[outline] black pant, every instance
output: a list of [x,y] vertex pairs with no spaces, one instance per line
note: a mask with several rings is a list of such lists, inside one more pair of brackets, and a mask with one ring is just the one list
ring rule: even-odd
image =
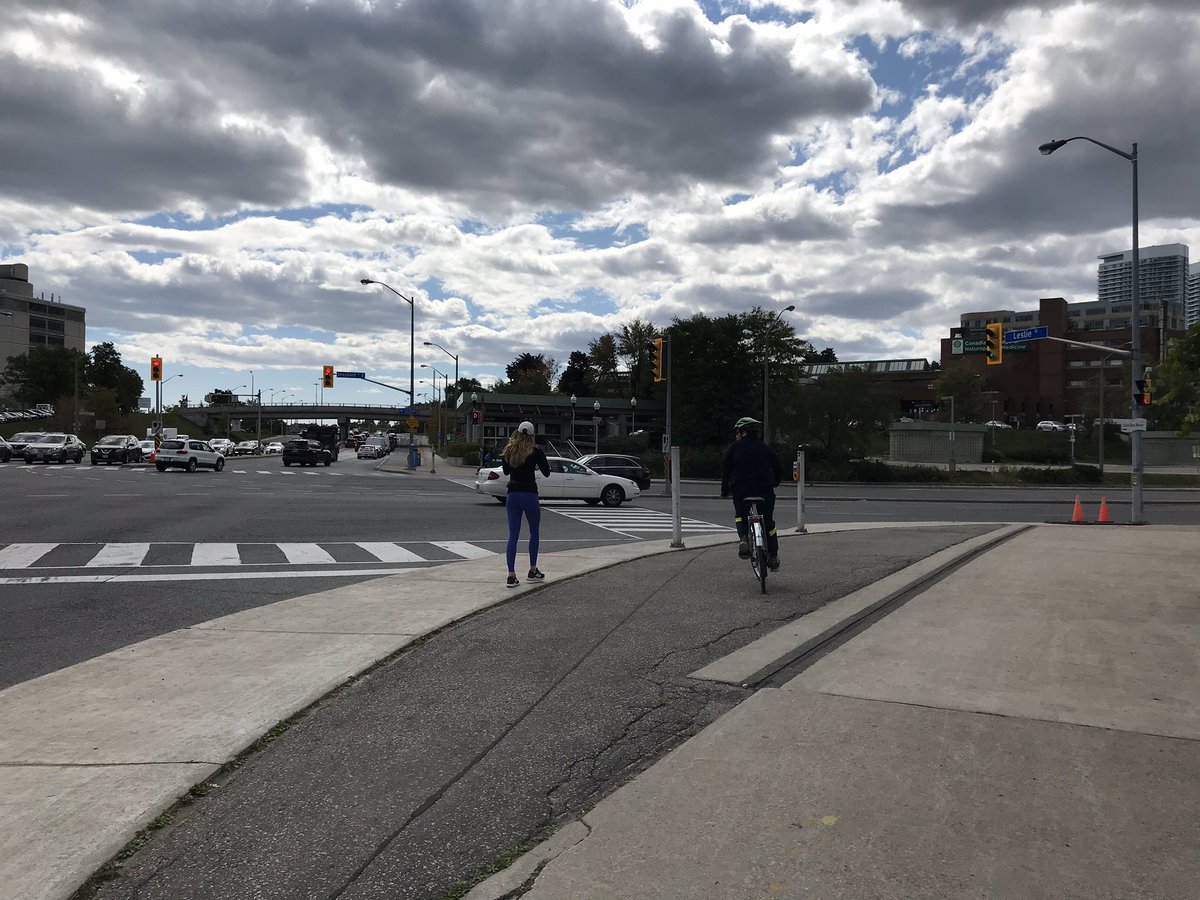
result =
[[768,556],[773,557],[778,557],[778,537],[773,514],[776,499],[773,489],[754,494],[744,495],[733,494],[733,500],[735,515],[735,525],[739,539],[746,540],[748,536],[748,505],[744,496],[761,496],[763,501],[758,504],[758,510],[763,516],[767,542]]

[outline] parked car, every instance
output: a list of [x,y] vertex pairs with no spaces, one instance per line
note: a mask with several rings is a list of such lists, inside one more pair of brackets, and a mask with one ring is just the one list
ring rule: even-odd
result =
[[[641,490],[634,481],[618,476],[601,474],[576,461],[560,457],[547,457],[552,474],[546,479],[538,471],[537,478],[539,495],[543,499],[579,499],[593,505],[601,503],[609,507],[615,507],[640,495]],[[508,476],[504,475],[502,466],[478,469],[475,484],[475,492],[495,497],[499,502],[504,503],[507,493]]]
[[61,464],[69,460],[80,463],[87,451],[82,441],[74,435],[62,433],[49,433],[38,436],[37,440],[26,444],[23,451],[24,460],[28,464],[38,461],[47,464],[52,461]]
[[209,446],[213,449],[225,456],[229,456],[235,445],[233,441],[227,438],[213,438],[208,441]]
[[273,441],[266,444],[263,452],[267,455],[275,455],[282,454],[284,447],[284,443],[277,441]]
[[985,427],[996,429],[1006,429],[1011,430],[1012,426],[1004,422],[997,420],[992,420],[985,423]]
[[12,446],[2,437],[0,437],[0,462],[9,462],[13,454]]
[[231,455],[235,456],[254,455],[262,455],[263,446],[256,441],[243,441],[238,443],[232,448]]
[[651,474],[649,469],[642,460],[634,456],[610,454],[590,454],[579,458],[575,461],[601,474],[619,476],[635,482],[642,491],[647,490],[651,485]]
[[142,452],[142,457],[145,462],[154,462],[157,449],[153,439],[139,441],[139,447]]
[[90,450],[90,465],[96,465],[100,463],[108,464],[117,463],[124,464],[132,462],[141,462],[143,454],[138,439],[132,435],[110,435],[100,439]]
[[332,463],[332,455],[319,441],[297,438],[288,441],[283,450],[282,455],[283,466],[288,467],[294,464],[304,466],[314,466],[321,464],[327,467]]
[[358,459],[380,459],[384,454],[382,448],[376,444],[361,443],[356,452]]
[[183,468],[190,473],[201,467],[211,468],[215,471],[221,471],[225,464],[225,457],[213,449],[205,442],[197,440],[176,438],[162,441],[155,458],[155,468],[162,473],[168,468]]
[[14,455],[22,455],[25,448],[29,443],[35,442],[43,436],[44,432],[22,432],[14,435],[8,439]]
[[360,448],[361,451],[362,446],[375,446],[378,450],[378,457],[386,456],[391,452],[392,446],[388,437],[380,435],[377,435],[366,438]]
[[1036,423],[1036,430],[1044,432],[1062,432],[1068,430],[1066,425],[1062,422],[1051,420],[1043,420]]

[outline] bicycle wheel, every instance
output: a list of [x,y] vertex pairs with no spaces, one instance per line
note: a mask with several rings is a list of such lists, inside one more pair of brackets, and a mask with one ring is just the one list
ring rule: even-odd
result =
[[756,530],[758,538],[755,543],[753,557],[755,561],[754,569],[760,583],[761,593],[765,594],[768,571],[767,560],[767,552],[764,545],[761,524]]

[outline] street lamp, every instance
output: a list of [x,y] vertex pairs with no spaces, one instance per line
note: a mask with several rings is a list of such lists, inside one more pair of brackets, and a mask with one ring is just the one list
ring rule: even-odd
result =
[[594,442],[595,452],[598,453],[598,427],[599,419],[600,403],[597,399],[593,405],[594,414],[593,418],[594,432]]
[[631,397],[631,427],[630,432],[632,433],[636,432],[636,419],[637,397]]
[[763,382],[763,443],[769,442],[768,418],[768,370],[769,350],[766,343],[772,329],[781,319],[783,313],[796,310],[794,305],[790,305],[777,312],[764,331]]
[[573,446],[574,436],[575,438],[575,420],[577,399],[576,395],[572,394],[569,399],[571,410],[571,428],[568,442],[569,446]]
[[[408,391],[410,399],[410,405],[415,405],[415,303],[413,298],[405,296],[384,282],[364,278],[359,281],[364,285],[377,284],[387,289],[410,305],[410,387]],[[414,435],[410,429],[409,434],[409,448],[407,469],[411,471],[416,468],[413,460],[414,444]]]
[[[447,395],[449,380],[446,374],[442,373],[430,364],[421,364],[421,368],[429,368],[434,374],[433,385],[436,391],[438,390],[437,385],[437,376],[441,376],[445,385],[445,390],[441,392],[441,399],[439,402],[440,406],[444,407],[444,402]],[[438,433],[440,436],[440,425],[442,417],[439,410],[439,424]]]
[[[455,368],[454,379],[456,387],[456,400],[459,387],[459,356],[452,353],[436,342],[428,341],[424,341],[422,346],[430,346],[435,347],[453,359],[455,363]],[[457,431],[457,410],[455,410],[454,419],[454,430]],[[448,402],[448,388],[445,397]]]
[[[1133,391],[1133,383],[1141,369],[1141,313],[1139,271],[1138,160],[1137,143],[1132,143],[1131,152],[1126,152],[1086,136],[1081,135],[1066,139],[1054,140],[1038,146],[1039,151],[1047,156],[1071,141],[1086,140],[1131,162],[1132,180],[1132,259],[1131,276],[1132,288],[1130,398],[1131,419],[1139,419],[1139,407]],[[1131,522],[1136,523],[1143,521],[1143,473],[1144,469],[1142,431],[1136,430],[1131,433]]]

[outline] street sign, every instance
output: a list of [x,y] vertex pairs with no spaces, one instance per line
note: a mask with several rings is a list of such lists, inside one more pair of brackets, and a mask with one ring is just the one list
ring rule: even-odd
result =
[[409,416],[406,422],[407,428],[410,433],[415,433],[419,428],[419,420],[414,416]]
[[356,372],[338,371],[334,374],[339,378],[354,378],[365,379],[365,372]]
[[1040,326],[1031,328],[1015,329],[1004,331],[1003,340],[1006,350],[1009,343],[1017,343],[1032,340],[1042,339],[1048,336],[1048,326]]
[[1122,420],[1120,427],[1121,433],[1144,432],[1147,430],[1147,420],[1143,418]]

